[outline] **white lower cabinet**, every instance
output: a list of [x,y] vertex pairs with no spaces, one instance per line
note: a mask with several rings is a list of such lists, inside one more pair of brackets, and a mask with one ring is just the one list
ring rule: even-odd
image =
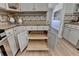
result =
[[16,54],[18,50],[18,47],[17,47],[14,35],[12,35],[7,38],[11,49],[13,55],[17,55]]
[[69,36],[70,34],[71,28],[67,27],[64,27],[63,37],[67,40],[69,40]]
[[27,28],[26,30],[25,26],[18,26],[20,27],[16,27],[14,28],[15,36],[17,40],[16,42],[18,42],[17,44],[17,46],[19,42],[19,47],[21,52],[22,52],[27,45],[28,41],[27,36]]
[[19,48],[16,42],[15,36],[13,30],[13,28],[10,29],[6,30],[5,30],[7,37],[8,42],[11,49],[13,55],[17,55],[16,54]]
[[27,45],[28,44],[27,33],[26,31],[23,32],[18,34],[18,40],[20,48],[21,53]]
[[63,35],[64,39],[65,39],[75,46],[76,46],[79,39],[79,30],[77,30],[77,29],[65,26],[64,29]]
[[[50,30],[49,29],[48,36],[48,46],[50,49],[54,49],[56,45],[57,37],[57,35]],[[52,28],[52,30],[53,30],[53,29]]]
[[69,42],[70,42],[74,45],[76,46],[79,39],[79,30],[73,29],[72,28],[70,34],[69,38]]

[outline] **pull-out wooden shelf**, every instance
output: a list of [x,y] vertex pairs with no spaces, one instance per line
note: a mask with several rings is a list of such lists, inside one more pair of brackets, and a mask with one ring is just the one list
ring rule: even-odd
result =
[[33,40],[39,40],[37,39],[41,40],[48,39],[48,36],[46,32],[42,31],[31,31],[28,36],[28,39]]
[[37,41],[31,40],[30,40],[27,47],[27,51],[48,51],[49,50],[47,44],[48,43],[44,40],[37,40],[39,41],[35,40]]
[[48,36],[45,34],[29,34],[28,38],[32,40],[36,40],[40,39],[41,40],[48,39]]

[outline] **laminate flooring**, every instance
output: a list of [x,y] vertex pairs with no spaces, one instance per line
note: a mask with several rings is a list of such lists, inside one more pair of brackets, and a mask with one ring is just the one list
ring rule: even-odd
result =
[[79,50],[78,50],[71,44],[65,40],[63,39],[59,39],[59,41],[58,41],[56,46],[55,49],[52,49],[48,51],[27,51],[25,47],[25,50],[22,52],[19,51],[16,55],[17,56],[79,56]]

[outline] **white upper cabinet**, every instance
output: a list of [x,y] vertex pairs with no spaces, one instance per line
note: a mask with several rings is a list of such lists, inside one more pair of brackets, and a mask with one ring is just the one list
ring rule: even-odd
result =
[[6,9],[11,10],[19,11],[20,9],[20,4],[18,3],[7,3],[6,5]]
[[0,10],[2,8],[6,8],[6,3],[0,3]]
[[48,4],[46,3],[35,3],[35,11],[47,11],[48,9]]
[[21,5],[21,11],[47,11],[48,9],[48,4],[46,3],[21,3],[20,7]]
[[18,3],[0,3],[0,9],[1,9],[9,11],[20,11],[20,4]]
[[76,8],[76,4],[74,3],[65,3],[63,7],[64,7],[64,12],[67,13],[71,13],[75,12]]
[[21,3],[20,5],[21,7],[21,11],[33,11],[34,9],[34,4],[32,3]]
[[48,9],[48,3],[0,3],[0,8],[5,8],[5,10],[18,11],[47,11]]

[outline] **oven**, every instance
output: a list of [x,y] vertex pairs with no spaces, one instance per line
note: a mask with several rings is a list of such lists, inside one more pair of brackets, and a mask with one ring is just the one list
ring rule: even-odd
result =
[[2,40],[5,36],[6,38],[6,34],[4,29],[0,29],[0,40]]
[[[5,29],[0,29],[0,41],[4,38],[6,37]],[[4,55],[2,56],[7,56],[7,54],[3,45],[0,45],[0,49],[2,54]]]

